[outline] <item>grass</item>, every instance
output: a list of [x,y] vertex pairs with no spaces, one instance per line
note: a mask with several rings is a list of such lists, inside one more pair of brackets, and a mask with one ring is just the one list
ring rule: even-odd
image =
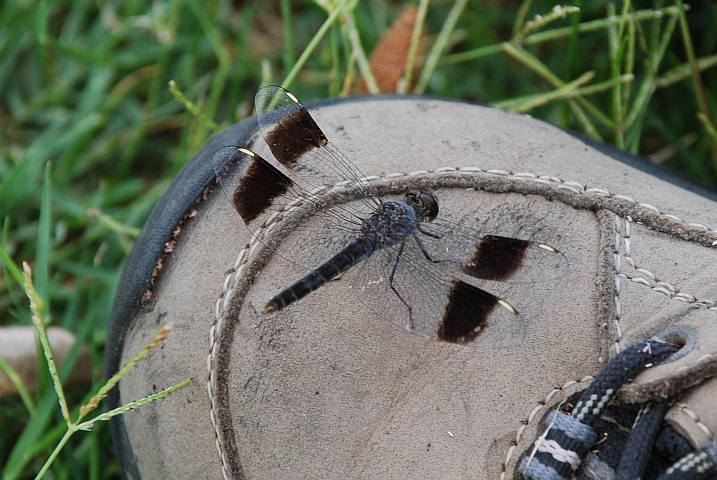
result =
[[[110,306],[123,261],[145,219],[175,174],[214,133],[251,114],[253,94],[262,83],[284,83],[304,101],[351,92],[357,78],[376,89],[367,61],[370,51],[403,7],[379,0],[233,3],[214,1],[115,2],[80,0],[5,0],[0,7],[0,203],[2,280],[0,284],[0,325],[33,325],[27,282],[19,266],[24,260],[32,266],[35,302],[42,307],[41,322],[70,329],[94,357],[94,393],[103,385],[101,367]],[[606,141],[630,152],[649,155],[712,186],[717,186],[717,132],[713,118],[717,88],[717,5],[701,1],[685,13],[680,0],[673,3],[579,2],[554,10],[554,3],[539,0],[518,2],[419,1],[426,22],[417,26],[414,38],[426,33],[426,57],[411,60],[423,66],[417,71],[415,91],[485,103],[534,116]],[[72,362],[65,362],[56,373],[41,375],[38,393],[0,399],[0,468],[4,478],[32,478],[47,465],[47,478],[117,478],[108,428],[100,423],[90,432],[67,436],[78,429],[80,406],[94,402],[91,393],[57,390],[57,380],[66,377]],[[67,405],[61,410],[57,392]]]

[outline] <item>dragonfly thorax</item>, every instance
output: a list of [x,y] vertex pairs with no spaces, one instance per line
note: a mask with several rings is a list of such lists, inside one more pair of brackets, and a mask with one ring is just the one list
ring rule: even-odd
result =
[[381,202],[375,212],[362,221],[361,230],[361,236],[365,236],[372,237],[376,242],[377,246],[384,247],[396,244],[401,242],[415,231],[418,221],[415,210],[410,206],[403,202]]

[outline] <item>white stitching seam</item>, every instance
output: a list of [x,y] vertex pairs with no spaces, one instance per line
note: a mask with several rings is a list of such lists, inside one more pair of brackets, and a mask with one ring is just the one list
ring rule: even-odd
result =
[[[620,298],[622,279],[629,280],[635,283],[644,285],[656,292],[664,294],[674,300],[691,304],[697,304],[715,312],[717,308],[714,301],[697,299],[694,295],[682,292],[676,287],[666,282],[660,281],[658,276],[644,268],[640,267],[632,255],[632,248],[631,227],[633,220],[629,215],[624,217],[615,214],[615,226],[616,238],[614,255],[615,279],[615,322],[616,340],[614,344],[616,354],[621,351],[620,343],[622,335],[622,328],[620,324],[620,319],[622,315],[622,303]],[[623,259],[627,264],[635,269],[635,274],[623,272]],[[689,225],[708,230],[704,225],[691,223]],[[614,198],[620,197],[635,202],[628,197],[615,195]],[[671,215],[667,215],[672,219],[679,219]]]
[[715,436],[711,431],[708,426],[701,422],[696,412],[688,408],[687,404],[679,404],[679,410],[685,413],[708,438],[712,443],[715,439]]
[[[207,389],[210,399],[210,419],[215,430],[215,445],[221,458],[223,478],[229,480],[229,471],[221,440],[215,402],[216,380],[213,364],[218,352],[218,344],[217,339],[222,328],[236,285],[253,250],[258,247],[258,241],[252,236],[248,246],[240,251],[234,265],[234,269],[228,272],[224,282],[224,289],[217,301],[215,308],[215,322],[209,332],[210,347],[207,362],[208,374]],[[461,173],[470,175],[499,176],[520,181],[532,181],[537,183],[548,184],[579,195],[589,195],[615,198],[630,202],[681,223],[686,223],[678,217],[661,213],[659,209],[649,204],[639,203],[627,196],[612,194],[608,190],[597,188],[590,188],[577,182],[565,181],[551,175],[538,176],[529,172],[521,172],[513,173],[496,169],[486,170],[476,167],[441,167],[432,173]],[[512,456],[526,426],[532,422],[544,405],[539,405],[531,412],[526,423],[519,428],[514,444],[509,450],[505,460],[501,479],[505,479],[505,468]],[[420,170],[405,174],[400,172],[378,176],[366,177],[368,181],[383,178],[397,178],[405,176],[416,176],[430,174],[430,171]],[[620,256],[616,254],[616,313],[619,300],[619,291],[618,260]],[[559,389],[555,389],[548,394],[548,399],[576,382],[571,381]],[[688,226],[697,227],[709,232],[717,232],[701,224],[687,223]],[[653,290],[663,293],[661,281],[656,289],[653,285]],[[579,382],[592,379],[592,377],[586,377]],[[668,283],[663,286],[670,291]],[[679,296],[675,289],[674,297]],[[712,244],[717,246],[717,240]],[[697,301],[692,297],[692,303]],[[690,298],[680,298],[684,301]]]

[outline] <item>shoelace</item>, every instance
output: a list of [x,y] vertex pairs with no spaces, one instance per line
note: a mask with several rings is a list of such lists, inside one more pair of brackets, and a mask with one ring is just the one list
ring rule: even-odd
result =
[[669,468],[658,480],[701,480],[714,479],[717,475],[717,440],[701,449],[686,455]]
[[[679,349],[659,340],[650,340],[629,346],[608,363],[583,394],[570,415],[557,411],[551,412],[547,419],[547,430],[536,441],[532,453],[524,458],[519,469],[525,479],[538,480],[565,480],[573,477],[597,440],[597,434],[593,426],[620,388],[642,371],[657,364]],[[660,480],[707,479],[717,474],[717,442],[695,452],[683,437],[670,428],[659,430],[670,402],[665,401],[643,405],[634,423],[617,470],[609,476],[617,480],[641,479],[656,440],[666,450],[673,452],[676,458],[683,457],[660,476]],[[603,473],[592,478],[605,478]]]

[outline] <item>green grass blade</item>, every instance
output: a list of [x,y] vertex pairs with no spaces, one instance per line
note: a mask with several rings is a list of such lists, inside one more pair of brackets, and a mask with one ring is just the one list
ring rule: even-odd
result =
[[8,378],[15,387],[26,409],[31,416],[35,413],[35,406],[31,397],[20,376],[7,361],[0,357],[0,369]]
[[294,65],[295,55],[293,39],[294,35],[290,0],[280,0],[282,21],[284,37],[284,51],[282,57],[285,72],[289,72]]
[[47,391],[38,404],[35,413],[23,430],[22,433],[15,444],[2,471],[2,476],[3,480],[14,480],[19,478],[27,464],[33,459],[36,452],[34,447],[44,435],[46,426],[56,407],[56,394],[52,391]]
[[342,0],[330,14],[306,47],[292,68],[281,83],[282,87],[287,88],[293,83],[298,73],[307,61],[329,29],[343,12],[346,7],[351,0]]
[[711,149],[715,168],[717,168],[717,136],[713,134],[717,129],[715,125],[706,95],[694,49],[685,13],[685,9],[682,0],[675,0],[679,10],[679,19],[684,47],[690,65],[695,92],[696,97],[700,112],[699,119],[705,128],[711,141]]
[[[17,284],[24,287],[24,280],[22,274],[20,270],[7,253],[3,245],[0,245],[0,260],[5,268],[11,275]],[[8,221],[6,216],[6,223]]]
[[440,58],[443,54],[448,41],[462,12],[466,6],[467,0],[456,0],[442,26],[437,39],[432,48],[427,58],[414,93],[423,94],[427,86]]
[[36,254],[35,265],[34,286],[40,299],[40,309],[42,314],[43,307],[48,304],[49,299],[48,294],[49,262],[51,252],[52,196],[50,173],[51,166],[49,162],[45,165],[45,169],[42,193],[39,225],[36,244]]
[[340,54],[339,49],[340,37],[339,39],[340,31],[335,24],[331,26],[331,31],[329,34],[329,47],[330,51],[331,65],[329,74],[330,78],[329,89],[329,97],[336,97],[341,90],[341,82],[339,70],[340,68]]
[[[576,30],[580,34],[603,30],[614,24],[620,23],[623,19],[619,14],[605,18],[581,23],[576,26],[556,28],[542,32],[532,33],[523,38],[521,44],[525,46],[543,43],[556,40],[575,35]],[[499,53],[503,50],[502,44],[494,44],[463,52],[447,55],[438,62],[439,66],[449,65],[477,59]],[[666,16],[676,19],[678,11],[677,7],[671,6],[652,10],[642,10],[626,15],[630,21],[642,21],[651,20],[658,21]]]
[[516,38],[525,25],[525,19],[532,3],[532,0],[523,0],[519,8],[513,25],[512,34],[511,38]]
[[[573,27],[562,27],[543,32],[527,35],[523,41],[523,45],[531,45],[559,39],[571,35]],[[627,15],[628,20],[640,21],[656,19],[660,19],[666,16],[677,17],[678,9],[674,6],[649,10],[643,10]],[[620,15],[613,15],[606,18],[581,23],[578,27],[579,33],[585,33],[602,30],[612,25],[623,22],[623,17]]]
[[195,104],[189,100],[179,88],[174,80],[170,80],[168,84],[171,92],[177,101],[183,104],[187,111],[199,120],[201,124],[206,124],[210,129],[216,132],[220,131],[221,129],[214,121],[207,117],[205,113]]
[[349,11],[344,13],[343,17],[344,21],[344,27],[352,47],[352,56],[356,61],[362,76],[370,93],[376,94],[380,92],[379,88],[371,70],[370,66],[359,36],[355,21],[353,11]]
[[594,78],[595,72],[587,72],[577,79],[553,91],[534,95],[529,95],[508,100],[492,103],[491,106],[507,110],[518,112],[526,112],[554,101],[586,96],[611,89],[617,82],[626,83],[633,80],[633,76],[629,74],[623,75],[615,80],[609,80],[592,85],[583,87],[582,86]]
[[[228,51],[217,32],[214,24],[209,16],[205,6],[200,4],[197,0],[185,0],[196,18],[204,35],[209,41],[211,45],[218,62],[218,66],[213,78],[209,98],[204,109],[205,115],[209,118],[214,118],[228,79],[231,61],[231,57]],[[217,132],[212,121],[212,124],[202,123],[194,138],[194,143],[189,147],[193,151],[198,150],[206,140],[208,135],[207,129]]]
[[422,36],[423,28],[428,7],[429,0],[420,0],[415,22],[412,32],[409,50],[402,80],[399,86],[399,93],[404,93],[410,89],[413,78],[416,57]]
[[[692,76],[692,66],[688,63],[673,68],[664,73],[654,81],[657,87],[662,88],[669,86],[684,80]],[[697,67],[699,71],[704,71],[717,65],[717,54],[697,59]]]
[[[585,113],[584,106],[596,118],[606,125],[612,127],[612,122],[593,105],[581,96],[576,99],[568,99],[568,104],[571,110],[583,127],[585,133],[592,138],[599,139],[601,138],[597,129],[589,119]],[[520,50],[505,41],[502,45],[505,52],[512,57],[518,60],[550,82],[550,83],[559,88],[565,85],[551,70],[533,55],[525,50]]]

